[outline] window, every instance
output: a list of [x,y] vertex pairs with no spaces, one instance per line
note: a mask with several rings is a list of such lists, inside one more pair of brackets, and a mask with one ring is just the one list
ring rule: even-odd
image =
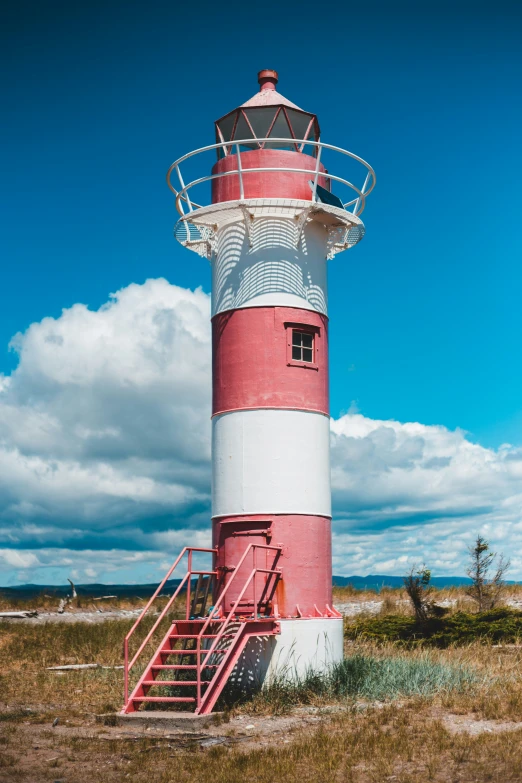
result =
[[285,321],[284,323],[286,338],[286,360],[288,366],[300,367],[309,370],[319,371],[319,362],[322,357],[321,352],[322,347],[321,334],[321,327],[310,323],[295,321]]
[[314,359],[314,335],[310,333],[304,332],[293,328],[292,333],[292,360],[313,363]]

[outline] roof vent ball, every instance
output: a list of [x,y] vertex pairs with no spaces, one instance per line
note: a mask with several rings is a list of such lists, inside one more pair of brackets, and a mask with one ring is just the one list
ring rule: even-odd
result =
[[265,69],[258,72],[258,82],[260,85],[260,91],[267,90],[275,90],[278,82],[278,75],[277,71],[269,69]]

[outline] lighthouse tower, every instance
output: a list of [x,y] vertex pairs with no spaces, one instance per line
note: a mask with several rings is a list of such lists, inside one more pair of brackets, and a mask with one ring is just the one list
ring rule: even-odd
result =
[[[179,634],[179,623],[156,662],[167,660],[167,652],[175,653],[176,635],[195,638],[193,664],[199,679],[207,671],[207,684],[197,683],[196,712],[210,712],[227,678],[263,680],[277,672],[290,676],[324,668],[343,657],[343,620],[332,604],[332,588],[327,261],[357,243],[365,233],[360,215],[376,180],[372,168],[357,155],[321,141],[317,116],[296,106],[277,91],[278,75],[271,69],[258,73],[259,92],[215,122],[216,143],[179,158],[168,171],[168,181],[181,216],[174,233],[180,244],[209,260],[212,271],[212,568],[206,573],[212,584],[212,608],[186,615],[185,634]],[[150,699],[147,683],[157,683],[152,666],[127,711]],[[193,574],[204,575],[193,570],[192,550],[188,551],[188,589]],[[211,154],[215,159],[206,171],[200,162]],[[198,582],[193,599],[202,592]],[[359,177],[360,187],[351,182]]]

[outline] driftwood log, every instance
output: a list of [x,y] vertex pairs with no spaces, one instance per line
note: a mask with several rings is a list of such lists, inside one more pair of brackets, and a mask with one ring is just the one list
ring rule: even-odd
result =
[[74,584],[71,579],[67,578],[71,586],[71,595],[68,595],[60,600],[57,612],[60,614],[64,613],[67,604],[71,603],[73,599],[77,597],[77,593]]
[[36,610],[21,610],[19,611],[6,611],[0,612],[0,619],[5,618],[17,619],[21,619],[35,617],[39,614]]
[[46,667],[46,670],[51,671],[68,671],[92,669],[122,669],[125,667],[122,665],[110,666],[106,666],[96,663],[89,663],[85,664],[71,664],[48,667]]

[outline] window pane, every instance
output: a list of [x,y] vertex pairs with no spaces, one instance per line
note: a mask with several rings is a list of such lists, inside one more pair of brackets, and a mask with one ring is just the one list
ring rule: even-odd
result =
[[292,350],[292,359],[295,360],[300,361],[301,359],[301,348],[293,345]]
[[278,107],[271,106],[273,107],[259,107],[247,109],[244,109],[250,123],[258,139],[266,137],[273,121]]
[[313,353],[312,349],[304,348],[302,349],[303,357],[303,361],[308,362],[312,362],[313,360]]
[[234,111],[222,119],[218,124],[221,131],[223,135],[225,141],[230,140],[232,131],[235,121],[237,113]]
[[302,336],[302,345],[307,348],[312,348],[313,344],[313,336],[310,334],[303,333]]
[[234,138],[239,140],[244,139],[248,139],[252,138],[252,132],[249,127],[243,115],[240,112],[238,121],[234,133]]
[[[276,118],[272,129],[269,136],[275,138],[292,139],[292,135],[285,116],[281,110]],[[295,151],[295,145],[291,144],[287,145],[283,143],[275,142],[274,143],[268,142],[264,145],[266,149],[290,149]]]
[[295,330],[293,330],[292,340],[292,344],[294,345],[301,346],[302,344],[302,333]]
[[[313,115],[302,112],[299,112],[287,107],[286,111],[292,126],[296,139],[304,139],[308,127],[313,117]],[[310,133],[313,134],[313,126]]]

